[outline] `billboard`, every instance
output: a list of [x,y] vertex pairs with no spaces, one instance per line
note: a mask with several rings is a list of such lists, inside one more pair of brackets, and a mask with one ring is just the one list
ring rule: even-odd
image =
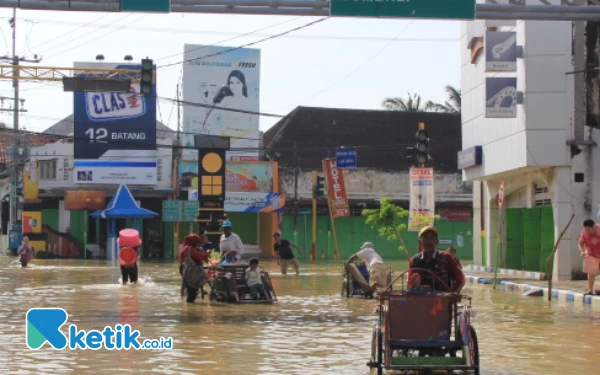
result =
[[335,218],[347,216],[350,216],[347,194],[346,193],[343,169],[337,168],[335,159],[325,159],[323,162],[323,166],[327,190],[328,199],[332,217]]
[[[259,134],[259,116],[260,58],[260,49],[233,49],[229,47],[194,45],[185,44],[184,49],[183,86],[183,99],[186,104],[183,108],[183,145],[194,147],[194,134],[205,134],[231,137],[231,151],[226,152],[226,159],[234,161],[258,161]],[[197,150],[183,150],[184,159],[197,160]]]
[[517,113],[516,105],[517,103],[517,78],[486,78],[486,118],[517,118]]
[[[226,163],[225,180],[226,194],[233,193],[269,193],[273,191],[273,170],[275,162],[234,162],[230,161]],[[198,189],[198,161],[179,161],[179,177],[181,188]]]
[[[155,185],[157,181],[156,127],[156,87],[154,83],[152,93],[148,96],[139,94],[139,84],[134,83],[131,93],[91,92],[74,92],[74,182],[78,184],[116,184]],[[75,68],[104,69],[125,69],[140,70],[140,64],[103,63],[74,63]]]
[[[434,219],[433,221],[435,206],[434,179],[433,168],[410,168],[410,185],[409,220],[408,231],[419,231],[423,225],[433,225]],[[429,216],[433,219],[428,223],[424,223],[415,217],[423,217],[425,216]]]
[[486,71],[490,72],[497,71],[508,71],[513,72],[517,70],[517,36],[516,32],[502,32],[486,31],[485,43],[486,63]]

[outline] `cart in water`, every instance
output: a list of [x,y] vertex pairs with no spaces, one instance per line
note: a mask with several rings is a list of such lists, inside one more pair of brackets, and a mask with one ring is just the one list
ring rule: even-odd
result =
[[[369,283],[370,276],[367,267],[364,263],[359,264],[351,263],[345,263],[344,266],[342,275],[344,279],[343,281],[341,293],[342,297],[350,298],[356,296],[361,296],[365,298],[373,298],[374,290]],[[387,283],[391,283],[391,268],[388,271]]]
[[[479,374],[479,352],[476,332],[471,323],[471,298],[465,295],[450,292],[450,288],[436,275],[427,269],[411,269],[403,272],[390,283],[384,292],[378,294],[379,323],[375,325],[373,332],[371,356],[368,366],[376,369],[379,375],[385,370],[405,371],[412,370],[424,373],[443,370],[447,371],[462,370],[464,374]],[[426,274],[434,280],[435,291],[422,288],[414,290],[405,289],[404,276],[410,271],[420,274]],[[402,277],[402,290],[393,290],[393,284]],[[467,304],[461,305],[461,301],[467,301]]]
[[246,284],[245,273],[250,264],[246,263],[234,263],[232,264],[218,264],[206,266],[205,268],[208,278],[208,285],[210,289],[207,293],[211,301],[235,303],[271,303],[278,300],[274,290],[269,275],[260,275],[267,295],[260,296],[256,299],[252,299],[248,285]]

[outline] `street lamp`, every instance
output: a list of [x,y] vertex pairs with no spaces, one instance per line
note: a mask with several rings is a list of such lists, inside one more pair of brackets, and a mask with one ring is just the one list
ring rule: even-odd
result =
[[134,58],[130,55],[125,55],[124,60],[127,61],[132,61],[133,59]]

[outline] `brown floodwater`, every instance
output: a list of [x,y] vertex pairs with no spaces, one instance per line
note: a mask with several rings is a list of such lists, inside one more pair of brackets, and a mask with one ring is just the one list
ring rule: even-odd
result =
[[[140,275],[143,282],[138,285],[119,286],[120,270],[114,262],[93,260],[34,260],[32,268],[22,269],[14,263],[17,258],[0,256],[0,374],[304,374],[370,374],[366,365],[370,355],[372,327],[377,321],[372,300],[341,298],[341,263],[311,263],[306,260],[301,261],[301,275],[280,275],[276,262],[264,261],[260,264],[270,272],[279,301],[270,305],[234,305],[198,299],[195,304],[188,304],[180,297],[178,264],[140,262]],[[482,374],[596,375],[600,373],[598,351],[600,347],[600,316],[598,308],[552,303],[542,299],[495,291],[491,287],[467,285],[464,292],[472,296],[475,313],[473,323],[478,332]],[[106,326],[128,323],[145,338],[173,337],[173,349],[156,351],[132,350],[53,350],[47,344],[37,351],[27,348],[25,316],[29,308],[60,307],[69,313],[67,324],[77,323],[78,329],[101,330]],[[404,270],[406,262],[389,262],[395,271]]]

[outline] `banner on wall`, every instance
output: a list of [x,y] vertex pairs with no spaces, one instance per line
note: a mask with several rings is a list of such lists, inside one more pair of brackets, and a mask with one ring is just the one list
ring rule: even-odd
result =
[[495,78],[486,78],[486,118],[517,118],[517,78]]
[[336,159],[326,159],[322,161],[327,189],[327,194],[331,213],[334,218],[350,216],[350,213],[344,180],[343,169],[337,168]]
[[[273,174],[274,162],[236,162],[228,161],[226,164],[225,178],[226,192],[247,193],[268,193],[273,191]],[[182,188],[193,189],[198,189],[198,161],[184,161],[179,161],[179,178]]]
[[486,31],[485,42],[486,64],[486,71],[491,72],[497,72],[501,71],[508,72],[515,72],[517,69],[517,36],[516,32],[504,32]]
[[[410,198],[409,209],[410,211],[408,229],[410,231],[419,231],[424,224],[433,225],[434,219],[435,203],[434,180],[433,168],[410,168]],[[417,220],[417,217],[425,217],[430,215],[431,219],[429,223],[425,223],[421,220]]]
[[[202,106],[183,106],[183,117],[184,145],[194,147],[194,134],[205,134],[231,137],[231,151],[227,151],[227,160],[236,161],[257,161],[259,144],[259,119],[257,114],[259,110],[260,66],[260,49],[237,48],[186,44],[184,48],[183,89],[183,101],[202,104]],[[185,159],[197,160],[197,152],[192,150],[184,150],[183,155]]]
[[[92,92],[74,92],[74,182],[78,184],[116,184],[155,185],[157,181],[156,124],[156,87],[154,83],[151,95],[140,95],[140,85],[136,83],[131,85],[132,93]],[[141,70],[141,64],[100,63],[75,63],[75,68],[120,69]]]
[[31,211],[27,212],[23,212],[22,217],[22,233],[42,233],[42,220],[41,222],[42,215],[41,211]]
[[[224,208],[226,212],[260,212],[264,213],[277,212],[284,212],[281,210],[285,207],[286,195],[282,193],[246,193],[226,192]],[[195,201],[199,199],[197,189],[188,189],[188,200]]]

